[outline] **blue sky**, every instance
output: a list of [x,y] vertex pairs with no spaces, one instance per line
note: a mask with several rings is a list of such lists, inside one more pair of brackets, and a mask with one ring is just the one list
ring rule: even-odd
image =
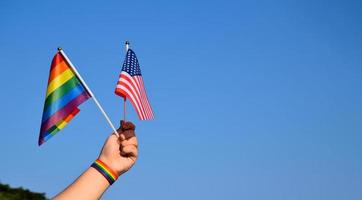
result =
[[137,126],[137,132],[140,143],[140,157],[133,169],[123,176],[104,194],[104,199],[256,199],[317,200],[360,199],[362,195],[362,20],[360,1],[223,1],[67,1],[0,1],[0,65],[2,73],[1,84],[0,147],[2,158],[0,169],[0,181],[16,187],[21,186],[53,196],[69,184],[96,159],[105,139],[111,130],[93,102],[89,100],[80,107],[81,111],[63,130],[41,147],[37,147],[37,142],[50,63],[58,45],[62,47],[93,91],[115,124],[122,118],[122,100],[113,93],[124,54],[124,41],[129,40],[139,59],[149,97],[155,111],[156,121],[140,122],[128,103],[128,116]]

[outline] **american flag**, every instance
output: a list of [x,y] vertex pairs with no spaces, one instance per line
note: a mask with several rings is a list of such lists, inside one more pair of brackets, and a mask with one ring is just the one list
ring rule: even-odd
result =
[[140,120],[150,120],[154,118],[154,115],[152,109],[148,100],[143,81],[139,64],[138,60],[135,53],[130,49],[128,49],[125,60],[123,64],[122,70],[116,87],[115,93],[120,96],[124,98],[128,98],[131,102],[137,113]]

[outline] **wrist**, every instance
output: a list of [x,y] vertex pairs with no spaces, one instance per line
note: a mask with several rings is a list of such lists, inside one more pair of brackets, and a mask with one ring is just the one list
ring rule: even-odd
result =
[[91,166],[92,167],[98,171],[109,183],[111,185],[118,179],[119,175],[118,173],[114,171],[111,167],[102,160],[99,158],[93,162]]
[[122,175],[125,171],[121,169],[120,164],[121,163],[119,163],[113,160],[116,160],[111,158],[110,158],[107,156],[100,155],[98,158],[100,160],[111,168],[118,176]]

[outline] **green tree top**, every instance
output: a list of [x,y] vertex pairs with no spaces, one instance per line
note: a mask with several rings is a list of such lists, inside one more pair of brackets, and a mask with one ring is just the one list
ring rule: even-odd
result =
[[9,185],[3,184],[0,183],[0,200],[46,200],[45,193],[40,193],[32,192],[27,189],[23,189],[22,187],[18,188],[11,188]]

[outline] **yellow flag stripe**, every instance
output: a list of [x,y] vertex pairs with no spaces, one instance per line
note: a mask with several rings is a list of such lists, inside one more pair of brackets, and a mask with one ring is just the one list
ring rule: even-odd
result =
[[67,124],[67,122],[66,121],[62,121],[58,124],[57,125],[57,126],[59,129],[63,129]]
[[62,73],[51,81],[48,86],[46,96],[47,97],[55,90],[59,87],[61,86],[67,81],[73,77],[74,77],[74,74],[69,68]]

